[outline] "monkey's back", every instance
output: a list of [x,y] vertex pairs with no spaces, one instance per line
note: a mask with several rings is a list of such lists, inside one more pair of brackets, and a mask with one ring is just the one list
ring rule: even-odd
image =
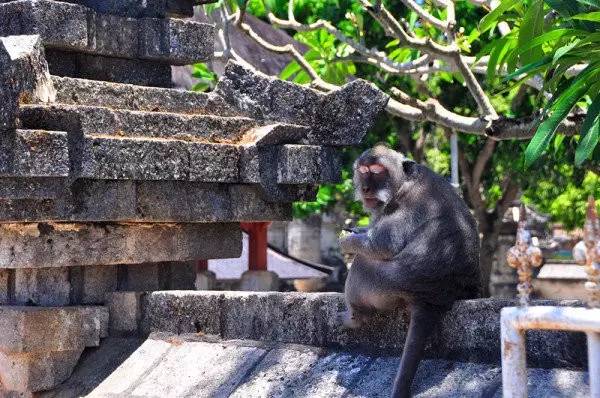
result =
[[[398,245],[397,255],[389,261],[376,261],[356,255],[349,273],[347,287],[358,286],[359,291],[364,284],[385,297],[422,301],[443,309],[449,308],[456,300],[479,297],[481,284],[479,265],[479,238],[476,223],[467,206],[447,181],[423,166],[417,165],[411,179],[410,189],[400,195],[396,206],[377,220],[372,228],[379,228],[383,222],[390,234],[392,244]],[[365,292],[355,291],[348,294],[360,298]]]

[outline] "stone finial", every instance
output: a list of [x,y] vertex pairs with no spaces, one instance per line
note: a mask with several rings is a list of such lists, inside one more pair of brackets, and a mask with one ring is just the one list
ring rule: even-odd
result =
[[517,287],[521,305],[528,305],[532,288],[531,282],[532,274],[532,267],[538,267],[542,264],[543,260],[541,251],[538,247],[531,245],[531,235],[529,231],[526,227],[526,212],[525,207],[522,203],[519,210],[519,220],[517,232],[516,242],[514,246],[510,248],[507,254],[507,259],[509,266],[517,269],[519,279],[519,283]]
[[577,244],[573,250],[573,257],[578,263],[586,265],[586,272],[588,276],[588,281],[584,284],[589,293],[588,305],[592,308],[600,308],[600,222],[598,218],[594,197],[590,196],[588,200],[586,219],[584,226],[584,239]]

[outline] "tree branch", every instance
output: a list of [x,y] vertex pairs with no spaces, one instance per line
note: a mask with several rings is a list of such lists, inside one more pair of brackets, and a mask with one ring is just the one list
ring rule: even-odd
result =
[[496,141],[488,138],[485,143],[483,148],[479,153],[475,162],[473,169],[472,179],[474,184],[478,186],[481,182],[481,178],[488,162],[491,158],[494,152],[496,145]]

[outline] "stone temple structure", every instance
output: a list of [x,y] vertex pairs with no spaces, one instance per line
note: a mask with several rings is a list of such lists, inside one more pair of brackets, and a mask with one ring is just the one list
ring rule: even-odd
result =
[[[114,293],[193,288],[195,271],[186,261],[240,256],[242,235],[239,222],[291,219],[291,202],[314,197],[317,184],[339,179],[338,146],[358,144],[388,99],[364,81],[356,81],[329,95],[258,74],[239,64],[230,62],[216,89],[208,95],[170,89],[170,66],[206,61],[212,57],[215,27],[178,18],[192,15],[193,0],[68,1],[36,0],[0,1],[0,305],[0,396],[21,396],[55,387],[69,376],[85,348],[96,346],[109,333],[118,334],[137,329],[139,293],[110,295]],[[109,308],[115,310],[109,321]]]

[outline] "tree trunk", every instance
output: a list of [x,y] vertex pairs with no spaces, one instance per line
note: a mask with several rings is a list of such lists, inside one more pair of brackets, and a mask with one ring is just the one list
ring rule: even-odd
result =
[[483,297],[490,297],[490,281],[494,256],[498,247],[498,233],[491,231],[484,231],[481,239],[480,260],[480,267],[482,279],[482,293]]

